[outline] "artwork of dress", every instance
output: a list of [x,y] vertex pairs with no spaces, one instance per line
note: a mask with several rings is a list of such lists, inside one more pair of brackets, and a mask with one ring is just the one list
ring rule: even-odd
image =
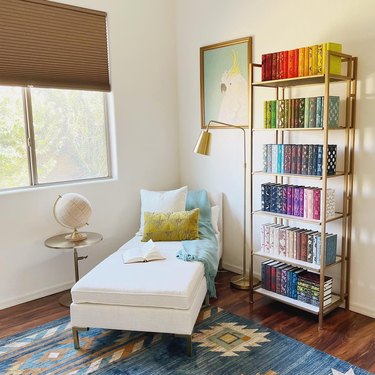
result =
[[249,118],[249,77],[248,66],[250,53],[249,48],[251,41],[250,37],[244,39],[228,42],[201,48],[201,90],[202,112],[202,127],[204,127],[211,121],[216,121],[239,126],[248,126]]

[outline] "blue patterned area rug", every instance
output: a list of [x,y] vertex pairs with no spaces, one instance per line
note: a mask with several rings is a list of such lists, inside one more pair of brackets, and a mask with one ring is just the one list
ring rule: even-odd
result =
[[363,375],[369,373],[346,362],[317,350],[253,322],[213,307],[201,312],[193,338],[193,357],[185,356],[185,340],[170,335],[95,329],[80,333],[81,349],[77,351],[73,348],[70,323],[68,318],[61,319],[20,334],[0,340],[0,374],[106,374],[149,374],[242,375],[284,375],[288,374],[309,375]]

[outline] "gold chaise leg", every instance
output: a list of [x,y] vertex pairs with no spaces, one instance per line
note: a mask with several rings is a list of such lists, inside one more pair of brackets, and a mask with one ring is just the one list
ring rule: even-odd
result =
[[79,331],[88,331],[89,329],[90,328],[86,328],[72,327],[72,331],[73,337],[74,347],[76,350],[80,349],[79,336]]

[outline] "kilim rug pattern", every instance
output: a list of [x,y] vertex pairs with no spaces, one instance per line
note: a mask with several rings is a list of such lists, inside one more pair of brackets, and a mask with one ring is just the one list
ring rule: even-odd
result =
[[185,353],[185,340],[174,336],[149,333],[94,329],[80,333],[81,349],[76,351],[73,346],[70,323],[68,318],[61,319],[17,335],[0,340],[0,374],[24,375],[39,374],[124,374],[132,375],[149,374],[240,375],[358,375],[368,375],[368,372],[339,359],[317,350],[253,322],[234,315],[217,308],[212,308],[201,311],[193,336],[193,357],[188,357]]

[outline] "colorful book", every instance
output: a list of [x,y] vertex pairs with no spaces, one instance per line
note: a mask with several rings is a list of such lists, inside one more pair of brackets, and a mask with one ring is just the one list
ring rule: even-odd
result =
[[300,187],[294,187],[293,196],[293,216],[299,216],[299,203],[300,191]]
[[281,52],[277,52],[276,55],[276,79],[280,79],[280,56]]
[[298,48],[294,50],[294,66],[293,77],[298,77],[298,72],[299,56],[299,50]]
[[308,145],[308,168],[307,175],[313,175],[313,170],[314,160],[313,162],[314,154],[314,145],[310,145],[312,144]]
[[298,146],[297,144],[297,157],[296,168],[296,172],[297,174],[301,174],[302,170],[302,155],[303,145],[299,144]]
[[322,124],[322,107],[323,97],[319,96],[321,97],[317,97],[316,102],[316,127],[318,128],[323,127]]
[[272,61],[271,76],[271,80],[273,80],[277,79],[277,53],[272,53]]
[[309,98],[305,98],[305,105],[304,122],[304,128],[308,128],[309,126]]
[[292,151],[292,147],[290,144],[286,144],[284,147],[284,173],[291,173],[291,169]]
[[320,220],[320,216],[321,198],[321,189],[319,188],[317,188],[313,190],[313,219],[318,220]]
[[333,128],[337,128],[339,124],[339,107],[340,97],[338,96],[330,96],[329,99],[329,103],[328,122],[328,127]]
[[318,46],[317,44],[317,74],[319,75],[323,74],[323,44],[319,44]]
[[277,197],[277,188],[278,184],[273,184],[271,185],[270,198],[270,212],[278,212],[276,211]]
[[273,144],[272,147],[272,152],[271,156],[272,160],[272,168],[271,172],[273,173],[277,173],[278,163],[278,146],[277,144]]
[[291,147],[291,174],[296,174],[297,172],[297,156],[298,148],[296,144],[292,144]]
[[309,153],[309,149],[308,145],[302,145],[302,149],[301,168],[301,174],[303,175],[307,175],[308,173],[308,169]]
[[262,146],[263,162],[263,169],[262,167],[263,172],[267,172],[267,155],[268,157],[267,150],[267,146],[269,145],[265,144]]
[[294,99],[293,105],[294,109],[294,123],[293,127],[296,128],[298,128],[299,120],[299,103],[300,99]]
[[288,53],[288,78],[293,78],[294,76],[294,58],[295,50],[289,50]]
[[293,215],[293,198],[294,200],[293,194],[293,190],[294,192],[293,186],[289,185],[287,187],[287,214],[289,215]]
[[286,78],[285,75],[285,60],[284,62],[285,55],[285,51],[281,51],[283,52],[280,52],[279,61],[279,79],[283,79]]
[[271,122],[272,110],[272,106],[271,101],[266,101],[266,107],[267,111],[266,118],[266,128],[271,128]]
[[270,127],[272,128],[276,128],[276,114],[277,116],[276,109],[276,100],[272,100],[271,103],[271,116]]
[[309,99],[309,108],[308,123],[308,127],[311,128],[315,128],[316,126],[316,97],[312,97],[310,98]]
[[306,47],[304,49],[304,76],[308,76],[309,74],[309,49],[310,48]]
[[[342,45],[337,43],[328,42],[323,44],[323,64],[322,62],[323,70],[323,74],[325,73],[325,69],[327,64],[326,59],[327,55],[327,51],[342,52]],[[331,56],[330,61],[330,68],[329,70],[330,74],[335,74],[340,75],[341,73],[341,58],[337,56]]]
[[298,61],[298,77],[300,77],[304,76],[304,66],[305,60],[304,62],[305,56],[305,48],[299,48]]
[[264,54],[262,54],[262,66],[261,71],[262,77],[262,81],[265,81],[266,79],[266,55]]
[[282,207],[282,212],[283,214],[287,214],[288,198],[288,189],[287,185],[283,185],[283,191],[282,196],[283,194]]
[[286,127],[285,120],[285,100],[278,100],[277,103],[277,127],[280,128],[284,128]]
[[283,145],[282,144],[278,144],[277,147],[277,173],[281,173],[283,161],[282,157],[283,151],[282,153],[283,147]]
[[298,128],[303,128],[304,126],[305,107],[305,98],[300,98],[298,102],[299,103],[298,114]]
[[323,156],[323,145],[317,145],[317,153],[316,170],[316,175],[321,176],[322,176],[322,172]]
[[285,99],[285,126],[286,128],[290,127],[290,99]]
[[267,144],[267,167],[266,172],[268,173],[272,173],[272,144]]
[[264,101],[264,109],[263,120],[263,124],[264,128],[267,128],[267,101]]
[[271,80],[272,74],[272,53],[268,53],[270,54],[266,54],[266,81]]

